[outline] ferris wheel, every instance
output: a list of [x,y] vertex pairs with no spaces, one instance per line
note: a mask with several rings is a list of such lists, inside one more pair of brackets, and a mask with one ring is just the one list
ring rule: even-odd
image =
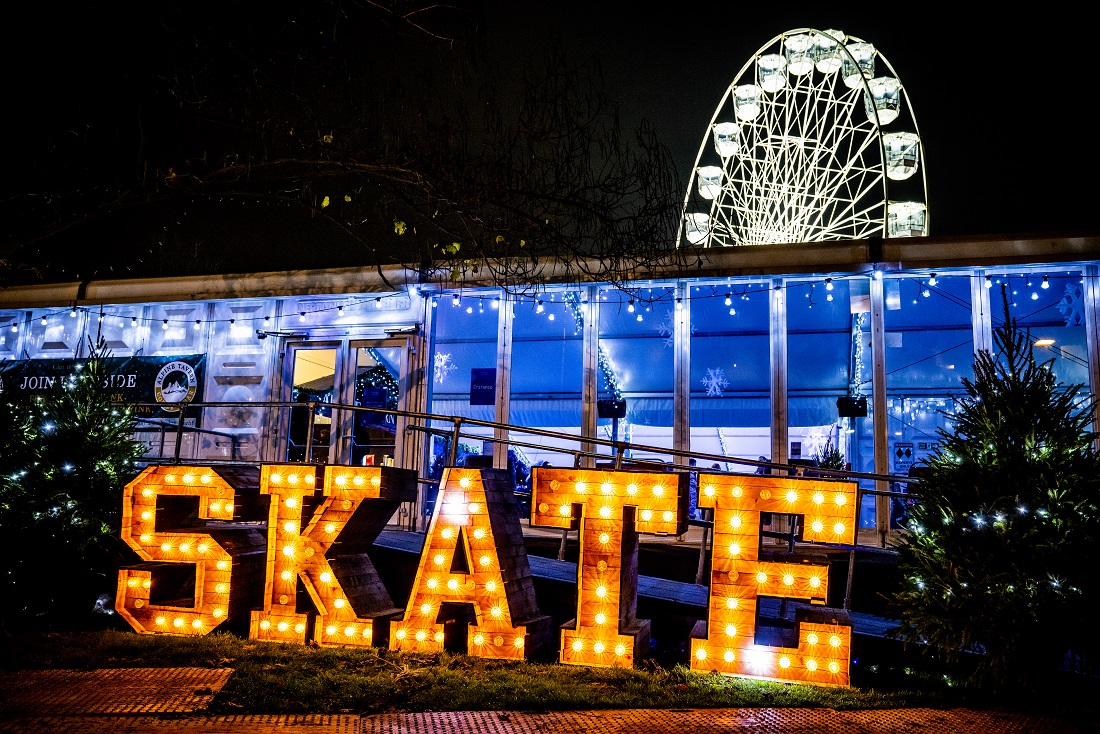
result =
[[872,44],[838,30],[795,29],[779,35],[760,49],[743,67],[717,106],[696,158],[677,237],[677,246],[706,247],[810,242],[826,240],[923,236],[928,234],[928,216],[922,145],[908,95],[888,61]]

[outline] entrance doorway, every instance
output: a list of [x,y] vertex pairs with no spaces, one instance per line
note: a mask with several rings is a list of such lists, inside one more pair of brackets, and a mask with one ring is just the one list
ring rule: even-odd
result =
[[[383,411],[404,410],[408,345],[405,339],[348,340],[328,342],[294,343],[287,345],[283,400],[297,403],[312,402],[314,407],[298,406],[291,408],[284,433],[286,437],[282,452],[286,461],[361,465],[400,465],[405,419]],[[335,407],[343,405],[365,410]]]
[[332,441],[333,416],[331,407],[326,404],[337,402],[336,386],[337,364],[340,349],[336,347],[291,346],[287,353],[290,366],[290,394],[284,398],[290,402],[315,402],[312,413],[308,407],[291,408],[285,450],[286,461],[328,463]]

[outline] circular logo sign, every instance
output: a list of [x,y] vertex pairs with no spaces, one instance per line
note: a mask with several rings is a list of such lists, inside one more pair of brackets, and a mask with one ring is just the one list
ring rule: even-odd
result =
[[[194,397],[197,391],[197,377],[191,365],[180,361],[173,361],[164,365],[158,373],[154,383],[154,390],[156,401],[160,403],[172,403],[190,402]],[[164,410],[175,411],[180,408],[166,406]]]

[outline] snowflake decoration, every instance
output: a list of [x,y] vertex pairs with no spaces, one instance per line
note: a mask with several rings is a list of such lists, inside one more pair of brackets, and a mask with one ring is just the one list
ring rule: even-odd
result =
[[1068,284],[1062,297],[1057,306],[1065,319],[1067,326],[1081,326],[1085,324],[1083,299],[1083,287],[1079,284]]
[[706,395],[719,397],[723,395],[723,390],[729,386],[729,381],[725,378],[723,368],[708,368],[706,376],[701,380],[706,390]]
[[[670,348],[674,346],[675,340],[675,335],[676,319],[678,318],[676,310],[669,310],[665,315],[662,320],[658,325],[659,334],[664,338],[664,346]],[[689,330],[691,334],[695,334],[695,327],[689,324]]]
[[434,366],[435,382],[438,384],[443,384],[447,376],[457,368],[452,359],[450,354],[441,354],[437,353],[434,358]]

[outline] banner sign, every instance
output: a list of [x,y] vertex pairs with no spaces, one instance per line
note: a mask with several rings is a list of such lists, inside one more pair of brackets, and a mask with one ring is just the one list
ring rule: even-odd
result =
[[[107,370],[106,386],[112,389],[112,400],[124,403],[160,403],[163,407],[147,405],[134,409],[137,415],[144,418],[177,419],[180,402],[202,402],[206,355],[194,354],[181,356],[155,356],[113,357],[105,359]],[[0,392],[15,399],[32,397],[59,388],[68,377],[77,373],[88,360],[82,359],[38,359],[0,362]],[[186,425],[196,425],[198,414],[194,418],[187,416]]]
[[472,368],[471,373],[470,405],[494,405],[496,398],[496,368]]

